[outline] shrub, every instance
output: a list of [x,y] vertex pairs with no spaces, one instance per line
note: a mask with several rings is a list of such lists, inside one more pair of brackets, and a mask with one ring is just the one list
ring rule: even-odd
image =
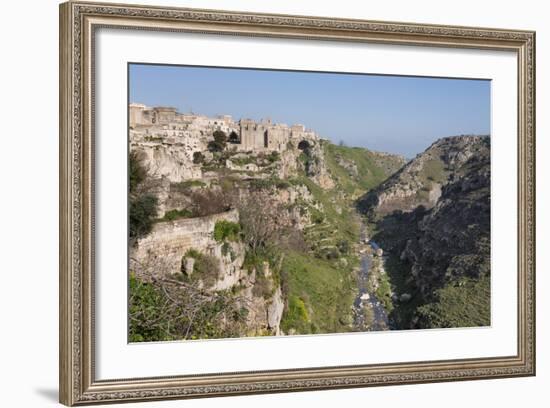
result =
[[205,254],[200,252],[195,249],[191,249],[186,252],[185,257],[195,258],[195,262],[191,276],[191,280],[202,280],[205,286],[209,287],[213,286],[216,281],[219,277],[220,270],[219,269],[219,264],[217,258],[211,255]]
[[216,222],[214,229],[214,239],[218,242],[224,241],[226,240],[230,241],[234,241],[238,239],[240,231],[240,224],[224,220]]
[[258,190],[267,189],[271,187],[272,185],[271,181],[267,179],[254,179],[250,180],[250,185],[253,189]]
[[279,160],[280,160],[280,156],[279,152],[276,151],[272,151],[270,155],[267,158],[270,163],[273,163]]
[[192,214],[190,210],[184,209],[178,210],[180,209],[172,209],[174,210],[167,211],[162,219],[166,221],[172,221],[181,218],[187,218],[192,217]]
[[291,185],[288,181],[284,180],[277,180],[275,186],[276,184],[277,189],[286,189],[290,187]]
[[231,208],[231,198],[230,194],[218,190],[208,189],[200,189],[202,190],[193,191],[190,195],[192,209],[193,215],[199,217],[221,213],[227,211]]
[[295,330],[299,333],[309,333],[311,330],[308,314],[305,303],[302,299],[295,295],[291,295],[288,300],[288,304],[281,322],[281,327],[286,333],[291,329]]
[[239,303],[233,295],[224,291],[219,291],[215,297],[201,295],[201,291],[194,287],[169,284],[161,282],[147,283],[130,274],[129,303],[129,342],[199,339],[241,337],[246,334],[248,310]]
[[342,239],[344,240],[340,240],[337,245],[338,249],[339,250],[341,254],[345,255],[349,253],[350,246],[348,240]]
[[129,232],[131,238],[136,238],[147,234],[152,230],[153,221],[157,214],[157,198],[151,194],[145,194],[135,197],[130,197],[130,214],[129,218],[130,224]]
[[223,256],[227,256],[229,253],[230,258],[232,262],[235,261],[236,257],[236,255],[229,243],[225,242],[224,242],[222,246],[221,251]]
[[130,294],[129,315],[134,319],[130,319],[129,334],[129,342],[151,341],[163,339],[167,339],[166,331],[171,322],[167,319],[159,319],[162,314],[160,306],[163,302],[164,298],[161,292],[151,284],[143,282],[136,278],[134,274],[130,274],[129,285]]
[[265,299],[270,299],[273,295],[273,288],[272,281],[268,278],[262,273],[257,271],[256,280],[252,289],[253,295],[257,297],[262,297]]
[[203,163],[205,158],[203,154],[200,152],[197,151],[193,153],[193,162],[194,164],[198,164]]
[[191,188],[194,187],[203,187],[207,185],[203,182],[199,180],[187,180],[185,181],[173,183],[170,184],[170,190],[173,191],[185,192]]

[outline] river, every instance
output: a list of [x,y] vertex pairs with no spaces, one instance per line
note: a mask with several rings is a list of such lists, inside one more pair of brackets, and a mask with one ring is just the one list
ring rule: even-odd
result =
[[390,325],[386,310],[382,304],[377,298],[374,292],[369,292],[368,288],[369,272],[372,264],[373,250],[377,250],[379,247],[375,242],[371,241],[367,242],[366,229],[363,223],[361,223],[360,243],[362,247],[360,253],[360,270],[357,277],[358,283],[358,293],[354,301],[353,307],[354,311],[354,328],[358,331],[375,331],[390,330]]

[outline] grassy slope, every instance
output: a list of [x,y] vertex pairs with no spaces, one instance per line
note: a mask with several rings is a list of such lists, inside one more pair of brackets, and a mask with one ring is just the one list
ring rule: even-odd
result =
[[[286,332],[293,328],[297,333],[326,333],[347,331],[351,318],[351,307],[354,297],[355,280],[349,269],[339,268],[333,263],[310,256],[306,254],[295,252],[286,253],[282,271],[286,271],[289,290],[289,307],[282,322],[282,329]],[[301,304],[304,304],[305,313],[303,312]]]
[[[354,147],[339,146],[325,142],[324,147],[326,163],[329,170],[342,191],[348,194],[356,196],[376,187],[394,172],[398,170],[403,163],[395,157],[377,158],[375,153],[363,148]],[[358,173],[357,177],[352,176],[344,167],[339,164],[338,157],[353,163],[357,166]],[[380,166],[377,161],[382,162]]]
[[421,327],[465,327],[486,326],[490,325],[490,277],[484,274],[479,280],[475,279],[464,279],[460,282],[456,282],[436,291],[437,301],[419,307],[418,312]]

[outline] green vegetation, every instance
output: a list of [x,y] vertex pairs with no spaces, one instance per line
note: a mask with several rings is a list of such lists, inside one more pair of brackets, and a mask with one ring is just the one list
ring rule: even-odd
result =
[[240,228],[240,224],[224,220],[221,220],[216,222],[214,229],[214,238],[217,242],[228,241],[235,241],[239,238]]
[[441,289],[436,290],[435,297],[435,301],[419,307],[417,311],[420,327],[428,328],[435,327],[447,328],[452,327],[463,327],[486,326],[490,325],[490,276],[484,275],[479,280],[466,278],[460,280],[449,284]]
[[267,157],[268,161],[271,163],[273,163],[280,160],[280,156],[279,152],[275,151],[272,151]]
[[380,275],[379,285],[375,293],[376,297],[381,302],[388,313],[392,313],[391,312],[393,308],[393,305],[391,297],[391,288],[390,283],[386,275]]
[[252,291],[254,296],[261,297],[265,299],[270,299],[273,295],[275,290],[274,281],[270,277],[266,276],[264,269],[264,264],[256,268],[256,279]]
[[199,164],[203,163],[205,158],[203,154],[201,152],[197,151],[193,153],[193,163],[195,164]]
[[187,180],[182,182],[172,183],[170,185],[170,190],[173,191],[185,192],[190,189],[194,187],[205,187],[206,185],[205,183],[199,180]]
[[439,159],[430,159],[424,163],[422,173],[426,180],[435,182],[440,183],[444,182],[447,178],[447,174],[445,170],[443,161]]
[[141,160],[135,152],[131,152],[129,156],[129,184],[130,188],[129,197],[129,234],[131,239],[135,239],[139,237],[147,234],[151,231],[157,212],[158,199],[152,194],[146,192],[141,186],[145,183],[147,171]]
[[157,214],[157,206],[158,200],[153,194],[143,194],[130,199],[129,214],[130,212],[129,219],[130,223],[129,232],[131,238],[136,238],[148,234],[151,230],[154,223],[154,219]]
[[[327,167],[337,183],[344,193],[356,197],[377,186],[400,167],[402,163],[391,156],[382,158],[366,149],[358,147],[348,147],[344,145],[339,146],[329,143],[324,143],[323,145]],[[346,163],[349,168],[357,168],[357,173],[345,168]],[[391,169],[389,172],[385,168]],[[382,161],[386,163],[379,163]]]
[[[200,280],[204,283],[205,287],[210,287],[218,280],[220,272],[217,258],[211,255],[202,253],[194,249],[191,249],[187,251],[182,259],[182,271],[187,281],[194,282]],[[195,262],[192,271],[185,270],[185,258],[193,258]]]
[[[169,326],[174,323],[158,318],[161,313],[160,309],[162,304],[165,299],[161,291],[151,284],[143,282],[135,277],[134,274],[130,274],[129,285],[130,298],[129,311],[129,315],[131,316],[129,330],[129,342],[169,340],[165,334],[169,331]],[[150,322],[155,322],[155,324],[150,324]]]
[[150,142],[159,143],[163,142],[164,138],[162,137],[149,136],[145,136],[145,141]]
[[220,130],[217,130],[213,132],[213,134],[214,140],[209,142],[207,146],[208,150],[212,152],[220,152],[224,150],[227,144],[227,136],[224,132]]
[[298,334],[342,332],[350,330],[348,323],[355,291],[355,279],[350,268],[341,268],[335,263],[315,258],[303,253],[289,251],[285,255],[282,265],[281,272],[288,298],[288,304],[285,310],[281,324],[283,331],[287,332],[292,329]]
[[316,252],[319,257],[324,258],[328,254],[334,253],[334,249],[338,252],[338,247],[343,241],[352,242],[357,242],[359,238],[359,220],[349,202],[336,190],[324,190],[306,176],[301,176],[297,178],[289,181],[293,184],[304,184],[317,202],[321,204],[321,210],[308,204],[302,204],[310,214],[313,225],[307,228],[305,233],[307,242],[311,244],[312,248]]
[[231,255],[230,256],[230,258],[232,262],[236,259],[236,255],[230,244],[227,242],[223,242],[221,250],[223,256]]
[[285,314],[284,319],[281,323],[281,329],[287,334],[291,329],[298,333],[309,333],[316,327],[311,324],[307,310],[304,301],[300,298],[294,295],[291,295],[288,300],[288,306]]
[[188,218],[193,216],[192,212],[186,209],[174,209],[166,212],[161,220],[162,221],[173,221],[177,219],[184,218]]
[[242,166],[255,162],[256,158],[250,155],[249,156],[243,157],[232,157],[231,160],[232,163],[239,166]]
[[158,341],[164,341],[190,339],[227,338],[240,336],[245,329],[248,310],[238,305],[231,293],[224,291],[217,292],[215,296],[206,295],[187,287],[169,283],[158,283],[154,284],[142,281],[131,272],[129,282],[129,342]]
[[143,165],[136,151],[131,151],[129,155],[129,185],[130,193],[134,193],[139,185],[145,180],[147,173],[146,169]]
[[253,188],[258,190],[263,189],[269,189],[274,187],[278,189],[285,189],[291,186],[289,182],[281,179],[277,177],[271,177],[266,179],[253,179],[249,181],[249,185]]

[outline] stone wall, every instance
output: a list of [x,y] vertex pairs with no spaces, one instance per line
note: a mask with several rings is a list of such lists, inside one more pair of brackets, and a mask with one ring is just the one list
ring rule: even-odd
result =
[[238,222],[238,213],[235,209],[227,212],[209,216],[178,220],[167,222],[160,222],[155,224],[151,233],[140,239],[136,243],[130,250],[130,267],[137,274],[146,279],[151,279],[150,275],[180,272],[181,259],[189,249],[195,249],[200,252],[220,257],[220,244],[214,240],[213,233],[216,222],[223,220],[234,222]]

